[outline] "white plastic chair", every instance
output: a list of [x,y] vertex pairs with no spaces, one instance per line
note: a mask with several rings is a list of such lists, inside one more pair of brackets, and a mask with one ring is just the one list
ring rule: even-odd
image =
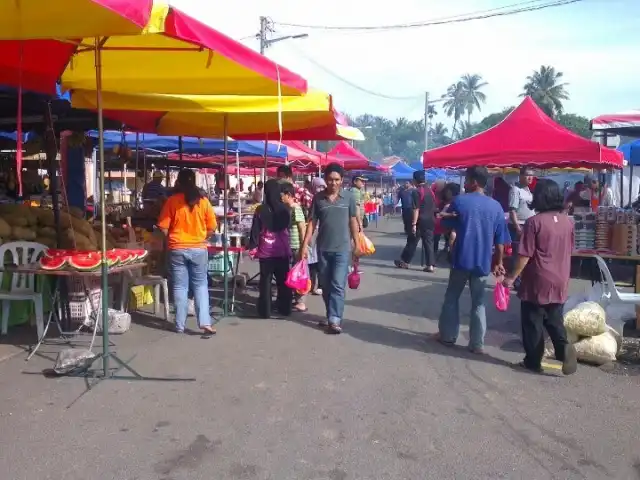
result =
[[[12,278],[10,290],[6,292],[0,290],[0,300],[2,304],[0,334],[6,335],[8,330],[8,325],[10,310],[10,302],[15,301],[31,301],[34,305],[35,316],[38,339],[39,341],[44,334],[44,320],[43,301],[42,294],[35,291],[36,286],[34,274],[12,273]],[[33,242],[17,241],[4,244],[0,248],[0,261],[6,264],[6,257],[8,251],[11,254],[10,263],[17,265],[24,265],[36,263],[42,254],[48,247],[39,243]],[[2,282],[4,273],[0,270],[0,285]]]
[[614,280],[605,260],[599,256],[595,256],[603,281],[603,290],[602,303],[604,307],[607,304],[631,304],[640,305],[640,294],[636,293],[628,293],[619,291],[616,287]]
[[123,276],[121,296],[120,298],[121,304],[121,311],[126,311],[129,299],[129,294],[133,286],[154,286],[154,315],[157,315],[160,308],[160,291],[161,287],[164,298],[164,310],[165,320],[169,322],[169,304],[168,283],[166,278],[155,275],[145,275],[136,277],[130,272],[125,272]]

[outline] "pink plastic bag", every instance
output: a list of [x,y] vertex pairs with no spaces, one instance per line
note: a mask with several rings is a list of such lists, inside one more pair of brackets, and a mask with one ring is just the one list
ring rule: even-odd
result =
[[309,268],[306,260],[301,260],[294,265],[289,271],[285,282],[286,286],[294,290],[298,290],[303,291],[307,289],[310,278]]
[[494,299],[496,310],[503,312],[507,311],[509,306],[510,297],[510,293],[508,288],[504,286],[502,282],[503,278],[501,277],[496,279],[496,283],[494,291]]
[[360,284],[360,275],[358,271],[359,267],[358,262],[354,262],[353,266],[352,271],[348,276],[347,281],[348,279],[348,285],[350,289],[358,289],[358,288]]

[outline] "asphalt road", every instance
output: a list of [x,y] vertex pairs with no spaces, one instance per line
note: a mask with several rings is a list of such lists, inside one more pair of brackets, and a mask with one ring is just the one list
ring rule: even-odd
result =
[[[622,376],[584,365],[573,377],[561,377],[555,368],[542,377],[513,370],[508,363],[519,360],[517,298],[506,314],[488,308],[487,356],[471,356],[465,352],[466,331],[457,349],[447,349],[424,339],[434,330],[446,284],[446,268],[432,275],[416,270],[401,271],[392,267],[403,241],[398,220],[383,221],[368,231],[377,248],[376,255],[361,262],[364,272],[360,289],[349,293],[344,335],[328,336],[313,326],[322,313],[319,298],[309,300],[310,312],[290,320],[226,319],[220,327],[218,337],[207,341],[195,336],[176,336],[162,329],[162,322],[146,320],[115,340],[123,359],[137,351],[133,366],[146,376],[195,377],[196,382],[112,381],[102,383],[78,399],[85,390],[83,380],[71,378],[47,379],[39,371],[51,367],[55,348],[48,346],[28,364],[21,355],[0,364],[0,478],[10,480],[96,480],[271,479],[276,480],[447,479],[640,479],[640,391],[635,369]],[[469,298],[465,292],[461,311],[468,312]]]

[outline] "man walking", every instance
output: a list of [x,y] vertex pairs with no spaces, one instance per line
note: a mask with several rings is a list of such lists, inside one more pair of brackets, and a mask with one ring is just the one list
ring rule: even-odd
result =
[[452,263],[446,292],[439,319],[439,333],[437,337],[442,344],[452,346],[456,343],[460,328],[459,307],[459,298],[468,282],[471,295],[470,332],[469,350],[475,353],[483,353],[486,328],[485,295],[486,279],[492,270],[492,250],[495,245],[493,273],[497,276],[504,275],[503,258],[504,244],[510,241],[503,210],[499,203],[492,198],[485,195],[484,191],[489,175],[485,167],[473,167],[466,170],[465,187],[466,194],[455,197],[448,210],[449,217],[443,219],[443,225],[456,231],[456,238],[452,253]]
[[311,221],[306,230],[304,240],[300,250],[299,259],[306,258],[309,246],[316,228],[319,230],[316,243],[318,257],[320,285],[326,309],[326,321],[319,322],[321,326],[328,327],[330,333],[339,334],[342,330],[341,325],[344,313],[345,291],[349,267],[352,262],[352,241],[355,246],[353,255],[358,256],[360,251],[358,244],[359,227],[355,202],[352,193],[341,188],[345,170],[337,163],[330,163],[325,170],[326,190],[315,195],[311,209]]
[[435,252],[433,243],[435,222],[435,200],[432,191],[425,183],[425,174],[424,170],[418,170],[413,173],[415,188],[411,190],[411,208],[407,215],[410,220],[405,223],[405,232],[407,236],[406,244],[402,252],[400,259],[395,261],[396,267],[406,269],[408,268],[414,256],[418,244],[422,239],[422,246],[425,252],[426,265],[425,272],[433,273],[435,269]]

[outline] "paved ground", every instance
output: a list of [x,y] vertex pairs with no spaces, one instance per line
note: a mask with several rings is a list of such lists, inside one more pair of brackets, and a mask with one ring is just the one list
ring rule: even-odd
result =
[[[309,301],[311,313],[290,321],[243,318],[225,320],[216,339],[202,340],[197,336],[176,336],[162,329],[162,322],[147,322],[115,340],[122,358],[139,353],[132,365],[147,376],[197,377],[194,383],[111,381],[101,384],[67,408],[86,389],[82,380],[70,378],[45,379],[40,372],[52,366],[52,360],[41,356],[26,364],[22,354],[0,364],[0,478],[9,480],[58,479],[178,480],[217,479],[330,480],[381,479],[640,479],[640,389],[633,368],[624,376],[585,366],[573,377],[530,375],[512,370],[507,364],[519,359],[517,299],[507,314],[489,310],[488,356],[468,357],[463,347],[451,350],[424,340],[424,333],[434,331],[445,287],[446,269],[431,277],[417,270],[399,271],[391,265],[400,248],[399,222],[392,220],[369,232],[377,247],[377,255],[362,262],[365,272],[360,289],[349,294],[344,335],[327,336],[313,326],[322,310],[318,298]],[[42,354],[55,356],[55,349],[47,345]],[[470,302],[465,294],[462,310],[467,311]]]

